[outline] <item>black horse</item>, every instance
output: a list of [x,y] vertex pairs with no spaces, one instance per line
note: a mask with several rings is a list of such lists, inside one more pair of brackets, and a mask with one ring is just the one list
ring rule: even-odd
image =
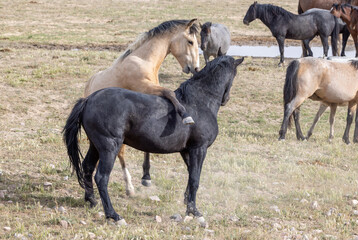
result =
[[[86,98],[79,99],[68,118],[63,131],[64,140],[71,163],[75,170],[80,184],[85,190],[85,200],[90,202],[91,206],[96,204],[93,189],[92,176],[98,162],[95,179],[105,212],[106,217],[117,221],[122,219],[115,211],[112,206],[107,189],[110,174],[120,147],[123,143],[142,151],[154,153],[169,153],[180,152],[187,166],[189,177],[184,200],[187,204],[187,213],[196,216],[202,216],[196,207],[196,198],[202,166],[208,148],[214,141],[218,133],[217,114],[220,106],[224,106],[229,99],[229,95],[233,80],[236,75],[236,68],[244,59],[236,60],[229,56],[221,56],[208,63],[205,68],[188,80],[181,84],[175,92],[177,98],[195,120],[195,124],[188,126],[181,123],[181,118],[175,110],[173,105],[166,99],[158,96],[143,94],[119,88],[109,88],[97,91]],[[78,142],[78,135],[82,125],[90,141],[90,147],[84,160],[81,164]]]
[[337,55],[337,41],[339,32],[337,20],[332,14],[325,13],[320,11],[299,15],[294,14],[285,10],[286,9],[269,4],[259,4],[255,1],[249,8],[242,22],[247,25],[251,22],[258,18],[268,27],[279,44],[280,56],[280,66],[284,61],[284,42],[286,38],[289,39],[304,40],[304,45],[306,49],[309,49],[308,43],[310,39],[317,35],[320,36],[323,46],[325,56],[327,56],[329,47],[328,42],[328,37],[331,36],[332,40],[332,49],[333,55]]

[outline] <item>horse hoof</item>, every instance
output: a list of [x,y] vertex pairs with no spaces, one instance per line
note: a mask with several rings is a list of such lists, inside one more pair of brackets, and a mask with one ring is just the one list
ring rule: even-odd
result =
[[188,125],[196,124],[195,123],[193,119],[191,119],[193,118],[189,116],[189,117],[184,118],[183,120],[183,124]]
[[150,187],[151,185],[151,180],[143,179],[142,178],[141,183],[142,185],[146,187]]
[[132,197],[135,196],[135,192],[134,189],[126,189],[126,194],[128,197]]
[[123,219],[121,219],[118,221],[116,223],[117,226],[127,226],[127,224],[125,220],[126,219],[121,218]]

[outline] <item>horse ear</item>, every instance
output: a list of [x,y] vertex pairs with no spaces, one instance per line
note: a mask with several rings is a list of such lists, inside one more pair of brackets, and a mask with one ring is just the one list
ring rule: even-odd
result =
[[217,54],[218,58],[219,56],[223,56],[223,54],[221,50],[221,48],[220,46]]
[[235,60],[235,63],[236,67],[241,64],[244,60],[244,57],[243,57],[240,59]]
[[202,30],[203,26],[199,21],[199,25]]
[[197,18],[190,20],[188,24],[187,25],[187,29],[189,29],[194,23],[197,19],[195,19]]
[[257,2],[256,0],[254,3],[254,6],[256,6]]

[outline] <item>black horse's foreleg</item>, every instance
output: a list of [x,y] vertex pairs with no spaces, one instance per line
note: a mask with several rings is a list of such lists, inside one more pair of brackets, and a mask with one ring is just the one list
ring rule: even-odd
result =
[[284,46],[285,38],[280,36],[281,37],[276,37],[277,42],[278,42],[280,54],[280,59],[279,66],[282,66],[284,63]]
[[188,199],[186,215],[192,214],[197,217],[199,217],[203,215],[197,210],[196,205],[196,195],[199,185],[200,176],[203,162],[205,158],[207,149],[206,147],[202,147],[198,148],[189,150],[189,185],[189,192]]
[[298,140],[305,140],[305,137],[303,136],[299,121],[300,109],[300,107],[296,108],[293,112],[293,115],[295,123],[296,131],[296,136]]
[[108,186],[109,178],[111,171],[112,171],[116,156],[119,149],[118,150],[118,151],[112,151],[114,150],[109,151],[103,150],[105,151],[100,151],[99,156],[100,160],[98,165],[97,170],[95,177],[95,179],[101,199],[104,210],[106,217],[106,218],[110,218],[116,221],[118,221],[122,219],[115,211],[111,203],[110,198],[108,192]]
[[143,170],[143,176],[141,181],[142,185],[143,185],[147,187],[151,186],[150,168],[150,153],[146,152],[145,154],[144,152],[144,161],[142,166]]
[[[189,171],[189,153],[185,151],[181,152],[180,153],[187,167],[188,173]],[[184,203],[186,206],[188,202],[189,188],[189,178],[188,181],[185,193],[184,194]]]
[[349,134],[351,123],[352,125],[354,115],[355,105],[351,103],[349,103],[347,115],[347,119],[346,128],[344,134],[342,138],[343,140],[346,144],[350,144],[349,138]]
[[97,150],[91,142],[89,148],[89,149],[83,162],[82,161],[82,166],[84,174],[84,178],[85,196],[85,201],[87,201],[90,203],[90,207],[93,207],[97,205],[97,201],[95,199],[93,188],[93,182],[92,177],[98,161],[99,159],[98,151]]
[[165,88],[162,92],[162,95],[171,101],[175,108],[175,109],[180,116],[182,117],[183,121],[184,124],[189,125],[190,125],[195,123],[191,116],[187,113],[185,108],[177,99],[174,92],[170,90],[166,89]]
[[328,37],[326,36],[322,36],[322,35],[320,36],[323,47],[324,57],[327,57],[328,55],[329,46],[328,41]]

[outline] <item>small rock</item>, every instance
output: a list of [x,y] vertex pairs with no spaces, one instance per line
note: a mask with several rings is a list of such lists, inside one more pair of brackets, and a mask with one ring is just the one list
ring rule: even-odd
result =
[[88,224],[84,221],[82,220],[81,219],[80,224],[84,225]]
[[183,221],[185,222],[183,223],[191,222],[189,221],[193,220],[193,217],[189,216],[185,216]]
[[358,205],[358,200],[354,199],[351,201],[351,205],[354,206]]
[[0,171],[0,176],[4,175],[3,174],[3,171],[1,169]]
[[205,228],[209,227],[208,226],[207,222],[206,222],[204,217],[202,216],[197,219],[197,220],[200,226],[200,227]]
[[94,239],[96,236],[94,233],[90,232],[88,232],[88,236],[90,239]]
[[52,183],[50,182],[44,182],[44,184],[43,184],[45,188],[49,188],[52,187]]
[[308,200],[304,199],[302,199],[301,198],[300,203],[304,204],[308,203]]
[[155,218],[155,219],[157,223],[161,223],[162,222],[162,218],[160,216],[156,215]]
[[104,212],[101,212],[101,211],[97,213],[98,218],[101,218],[105,216]]
[[49,164],[49,166],[51,169],[55,169],[55,165],[53,164]]
[[63,176],[64,181],[67,181],[69,178],[69,176],[65,176],[64,178]]
[[309,240],[310,239],[308,235],[306,234],[303,235],[303,240]]
[[2,229],[4,229],[4,231],[11,231],[11,227],[6,226]]
[[15,233],[14,236],[16,238],[24,240],[28,238],[24,237],[24,235],[19,233]]
[[357,216],[358,214],[358,210],[353,210],[353,215]]
[[191,232],[191,228],[187,226],[182,226],[182,230],[186,231],[187,232]]
[[283,229],[282,228],[282,226],[278,223],[273,223],[272,227],[277,230]]
[[277,213],[280,213],[280,208],[279,210],[278,206],[274,205],[275,206],[271,206],[270,209],[271,209]]
[[61,219],[60,224],[63,228],[68,228],[68,222],[64,220],[62,220]]
[[8,201],[6,202],[10,204],[14,202],[12,200],[8,200],[10,201]]
[[181,215],[179,214],[175,214],[171,216],[170,219],[174,220],[176,222],[181,222],[183,220]]
[[312,202],[311,207],[311,209],[315,210],[319,209],[319,205],[317,201],[313,201],[315,202]]
[[335,211],[336,213],[336,209],[335,208],[331,208],[327,211],[326,215],[329,216],[331,216]]
[[5,194],[4,191],[0,191],[0,199],[4,199],[5,198]]
[[228,219],[233,222],[238,222],[239,220],[237,216],[232,216]]
[[352,240],[358,240],[358,235],[353,235],[352,238],[353,236]]
[[64,213],[66,212],[66,209],[62,206],[61,205],[58,209],[59,212]]
[[149,198],[153,201],[159,201],[157,202],[161,201],[159,197],[157,196],[150,196]]
[[317,229],[313,231],[315,234],[319,234],[323,232],[322,230],[318,229]]
[[205,229],[204,231],[209,234],[212,235],[214,235],[215,231],[214,233],[214,230],[209,229]]
[[121,226],[127,226],[127,224],[125,220],[126,219],[122,219],[118,221],[117,220],[116,225]]

